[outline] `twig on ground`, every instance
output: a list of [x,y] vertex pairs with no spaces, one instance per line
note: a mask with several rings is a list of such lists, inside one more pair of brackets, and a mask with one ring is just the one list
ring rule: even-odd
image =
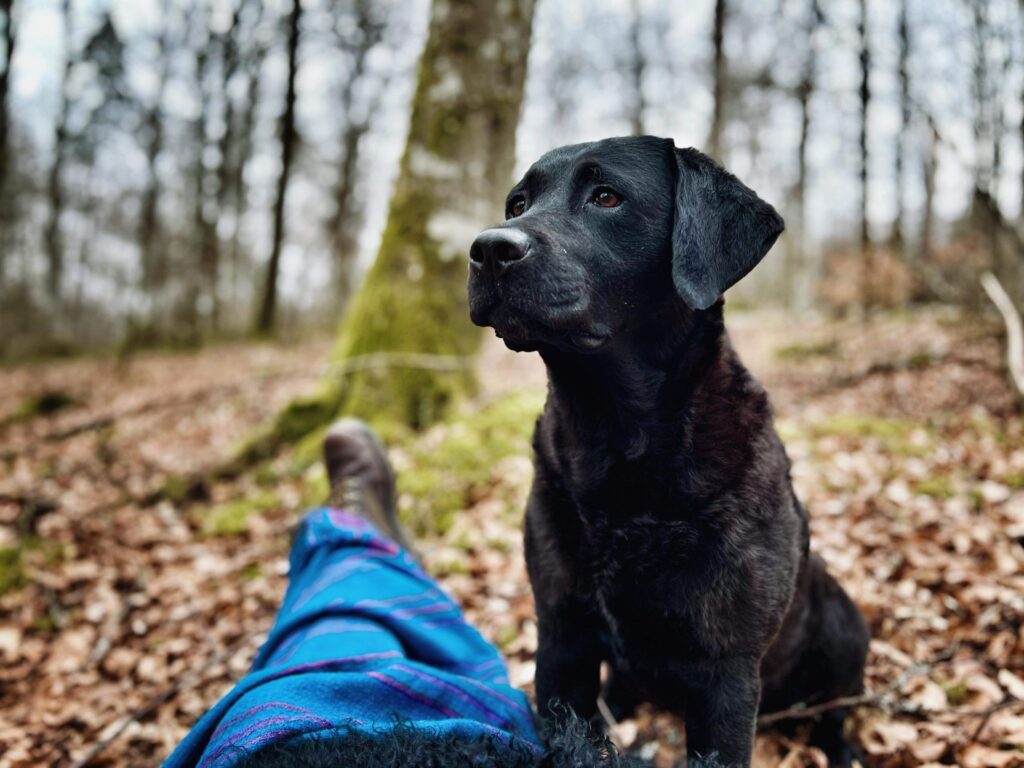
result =
[[891,693],[902,688],[911,677],[928,674],[937,663],[947,660],[941,657],[926,664],[914,664],[906,668],[900,676],[881,690],[836,698],[813,705],[798,705],[789,709],[776,712],[770,712],[758,718],[758,726],[772,725],[783,720],[800,720],[814,718],[827,712],[854,707],[878,707],[882,709],[893,710],[901,709],[887,702]]
[[1012,380],[1019,393],[1024,394],[1024,331],[1020,313],[996,276],[991,272],[986,271],[980,278],[983,288],[1002,316],[1006,328],[1007,338],[1007,363]]
[[1022,700],[1011,696],[983,710],[978,712],[968,713],[968,716],[977,716],[982,718],[970,737],[969,742],[977,742],[984,728],[988,723],[992,715],[1001,710],[1022,703]]
[[410,368],[444,372],[453,372],[471,369],[474,364],[473,357],[404,352],[380,352],[350,357],[332,364],[328,369],[328,374],[343,375],[366,370],[393,368]]
[[150,698],[147,702],[124,718],[110,734],[96,742],[88,752],[72,764],[72,768],[83,768],[103,752],[132,724],[146,717],[156,710],[160,705],[201,680],[209,669],[227,660],[253,637],[243,635],[235,641],[210,657],[205,663],[191,673],[184,674],[170,685]]

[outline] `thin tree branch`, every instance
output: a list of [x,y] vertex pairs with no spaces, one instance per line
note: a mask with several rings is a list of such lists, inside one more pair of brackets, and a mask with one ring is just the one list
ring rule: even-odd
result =
[[982,274],[980,279],[983,288],[1002,316],[1006,327],[1007,337],[1007,365],[1013,382],[1019,393],[1024,394],[1024,330],[1020,314],[1013,302],[998,279],[992,272],[987,271]]

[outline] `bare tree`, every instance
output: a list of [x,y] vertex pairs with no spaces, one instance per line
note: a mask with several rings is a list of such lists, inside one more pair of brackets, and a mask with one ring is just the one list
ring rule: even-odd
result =
[[647,55],[644,49],[644,42],[642,38],[642,28],[644,16],[639,0],[631,0],[631,22],[629,32],[629,58],[628,67],[631,103],[629,110],[632,135],[645,135],[644,119],[646,108],[644,89],[644,80],[647,63]]
[[157,165],[158,160],[164,148],[164,126],[163,101],[169,74],[169,0],[161,2],[161,30],[158,37],[156,50],[157,60],[156,65],[158,85],[152,102],[143,115],[144,148],[147,162],[147,180],[141,201],[137,235],[141,261],[141,288],[151,303],[150,323],[155,321],[152,309],[158,302],[156,296],[162,283],[166,269],[164,244],[158,210],[161,188]]
[[281,147],[281,165],[273,211],[273,227],[271,252],[267,267],[255,329],[257,333],[268,334],[273,330],[276,318],[277,292],[280,259],[284,236],[284,212],[286,195],[296,141],[295,109],[296,93],[295,86],[297,73],[301,15],[302,11],[301,0],[292,0],[288,24],[288,76],[284,107],[279,122],[279,135]]
[[[259,41],[247,46],[246,52],[239,54],[242,60],[240,67],[246,79],[246,94],[235,134],[236,139],[228,169],[226,194],[230,190],[230,205],[234,222],[228,245],[228,261],[231,272],[229,283],[236,292],[241,288],[242,256],[241,242],[242,222],[247,210],[247,189],[245,181],[245,170],[254,152],[257,109],[260,103],[260,86],[262,69],[268,47]],[[255,2],[251,13],[252,19],[245,29],[251,38],[261,24],[264,12],[263,3]]]
[[13,16],[14,0],[0,0],[0,25],[2,25],[3,57],[1,61],[3,67],[0,71],[0,192],[4,188],[7,175],[7,162],[10,150],[9,122],[9,113],[10,109],[8,98],[11,68],[16,42],[16,36]]
[[11,69],[16,43],[16,33],[13,14],[14,8],[14,0],[0,0],[0,40],[3,44],[3,56],[0,62],[1,69],[0,74],[0,202],[0,259],[0,288],[5,282],[7,254],[9,247],[7,241],[10,224],[14,217],[13,210],[13,202],[8,203],[4,193],[7,186],[11,153],[9,89]]
[[725,33],[728,12],[727,0],[715,0],[715,5],[712,32],[713,51],[712,70],[712,93],[713,99],[712,118],[706,150],[709,155],[717,160],[722,161],[725,106],[727,95],[727,64],[724,46]]
[[868,211],[869,156],[868,143],[868,121],[871,97],[870,83],[871,55],[869,42],[867,0],[859,0],[859,13],[857,23],[858,49],[858,59],[860,68],[859,97],[859,172],[860,214],[859,245],[862,263],[861,286],[861,299],[864,306],[871,305],[874,257],[871,248]]
[[898,129],[894,164],[896,209],[890,239],[893,249],[898,253],[902,253],[904,240],[905,197],[905,156],[908,140],[907,134],[911,120],[911,102],[909,64],[911,45],[908,18],[908,0],[900,0],[900,5],[897,24],[898,54],[897,76],[899,84],[900,122]]
[[44,241],[48,262],[47,289],[52,299],[60,297],[64,268],[64,246],[61,225],[65,201],[62,175],[67,152],[69,104],[69,83],[74,65],[71,49],[70,34],[71,0],[62,0],[61,11],[63,46],[63,72],[60,83],[60,99],[54,134],[53,158],[48,180],[49,217],[44,231]]
[[812,100],[817,86],[818,70],[818,53],[815,43],[818,29],[825,23],[819,0],[808,0],[803,26],[807,43],[800,78],[795,91],[801,114],[797,162],[797,175],[793,191],[798,213],[790,224],[792,234],[790,242],[785,252],[787,257],[786,274],[789,292],[789,304],[792,308],[804,300],[802,288],[803,278],[806,267],[806,228],[807,192],[810,166],[809,145]]
[[336,26],[340,46],[349,54],[350,68],[341,91],[340,104],[344,119],[340,140],[341,158],[332,191],[334,208],[326,223],[327,231],[334,257],[333,262],[335,290],[333,301],[340,309],[345,306],[352,292],[355,260],[357,254],[358,236],[362,221],[362,205],[357,190],[361,143],[369,129],[378,98],[371,96],[361,113],[357,115],[355,99],[357,89],[364,81],[371,51],[381,42],[386,25],[380,15],[380,3],[372,0],[357,0],[354,4],[354,31],[347,34]]
[[859,14],[857,24],[857,32],[859,44],[858,58],[860,67],[859,96],[859,177],[860,193],[860,227],[859,242],[866,259],[870,243],[870,236],[868,220],[868,189],[869,167],[868,132],[868,119],[871,96],[870,84],[871,54],[869,42],[867,4],[866,0],[859,0]]

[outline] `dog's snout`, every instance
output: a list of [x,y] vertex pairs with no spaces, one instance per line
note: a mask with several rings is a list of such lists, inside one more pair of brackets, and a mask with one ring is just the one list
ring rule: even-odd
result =
[[470,253],[471,261],[479,266],[489,262],[494,268],[500,268],[521,260],[527,256],[530,248],[530,241],[528,236],[520,230],[508,228],[491,228],[479,234],[471,246]]

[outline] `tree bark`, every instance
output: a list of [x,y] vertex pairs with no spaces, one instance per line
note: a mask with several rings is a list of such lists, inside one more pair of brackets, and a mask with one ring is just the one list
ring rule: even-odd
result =
[[285,104],[280,118],[279,129],[281,148],[281,167],[273,210],[273,228],[271,253],[269,258],[255,330],[259,334],[271,334],[276,323],[277,291],[281,251],[283,244],[285,223],[284,219],[286,195],[296,141],[295,110],[300,25],[302,9],[301,0],[293,0],[288,25],[288,77]]
[[343,44],[348,50],[351,66],[341,93],[340,106],[345,120],[340,139],[341,161],[333,188],[334,211],[327,222],[327,231],[334,257],[333,262],[335,292],[333,304],[343,311],[352,294],[355,264],[358,247],[358,236],[362,221],[362,206],[357,191],[360,152],[362,140],[369,130],[370,120],[376,105],[375,99],[366,105],[366,110],[358,119],[354,113],[356,89],[366,74],[369,54],[382,40],[384,24],[375,18],[372,0],[358,0],[355,4],[355,24],[360,33],[355,43]]
[[900,0],[900,6],[897,27],[898,47],[899,51],[897,70],[900,98],[900,121],[897,136],[894,165],[895,177],[896,213],[893,223],[890,240],[893,250],[899,255],[903,254],[904,236],[905,204],[904,200],[905,188],[905,155],[908,131],[911,118],[911,105],[909,72],[910,38],[908,19],[908,0]]
[[14,0],[0,0],[0,22],[2,26],[4,49],[3,67],[0,73],[0,194],[4,190],[7,177],[7,167],[10,150],[9,119],[10,108],[8,100],[11,66],[15,49],[16,39],[13,17]]
[[[468,356],[477,352],[482,333],[469,322],[465,286],[468,248],[480,229],[501,218],[502,203],[513,171],[515,135],[524,87],[535,0],[516,0],[491,6],[467,0],[434,0],[429,31],[413,102],[409,134],[378,257],[340,332],[336,359],[376,352],[403,351]],[[345,383],[344,408],[357,415],[389,418],[416,427],[425,427],[443,416],[454,399],[474,386],[469,373],[450,374],[419,370],[403,370],[387,375],[372,371],[355,374]]]
[[807,190],[810,164],[809,159],[809,141],[811,122],[810,107],[817,83],[818,57],[814,42],[815,34],[824,21],[819,0],[808,0],[806,31],[807,48],[800,81],[795,92],[800,105],[801,117],[798,150],[798,166],[794,192],[797,211],[792,227],[792,238],[790,247],[786,249],[786,277],[788,288],[788,304],[792,309],[810,304],[809,289],[805,286],[806,258],[806,228]]
[[168,41],[168,12],[169,3],[165,1],[161,5],[162,15],[161,33],[158,42],[158,86],[154,102],[147,111],[144,120],[146,135],[145,149],[148,177],[141,204],[137,239],[139,244],[141,260],[141,288],[151,303],[149,322],[159,324],[159,312],[156,308],[160,303],[159,293],[165,276],[165,253],[158,208],[161,191],[157,165],[164,143],[162,106],[169,72]]
[[724,129],[724,113],[727,94],[727,66],[724,45],[725,28],[727,21],[727,0],[716,0],[715,5],[712,34],[713,49],[712,78],[713,103],[712,120],[706,150],[709,155],[720,162],[724,161],[723,155],[722,136]]
[[629,67],[630,85],[632,90],[630,115],[631,131],[633,135],[642,135],[646,133],[644,120],[646,109],[646,104],[644,94],[644,80],[647,61],[641,37],[643,15],[639,0],[631,0],[630,55]]
[[469,322],[465,285],[469,248],[478,231],[499,219],[514,164],[515,135],[524,88],[535,0],[512,0],[491,5],[469,0],[433,0],[426,48],[422,55],[407,140],[378,256],[342,323],[333,358],[340,372],[346,360],[367,355],[417,353],[454,362],[447,370],[392,366],[328,375],[316,395],[290,404],[264,432],[253,437],[241,453],[241,462],[272,453],[279,444],[300,439],[326,425],[341,412],[370,419],[379,426],[400,425],[423,428],[444,417],[455,400],[475,388],[470,359],[478,350],[483,333]]
[[859,13],[857,29],[859,44],[860,82],[859,89],[860,112],[859,151],[860,217],[859,245],[862,259],[862,303],[866,306],[871,303],[871,278],[873,270],[868,214],[868,182],[869,178],[868,121],[871,94],[870,87],[870,76],[871,60],[868,33],[867,0],[859,0]]
[[71,53],[70,28],[71,0],[63,0],[61,8],[64,54],[63,72],[60,85],[60,103],[54,135],[53,159],[48,179],[49,216],[44,233],[44,243],[47,256],[48,271],[47,276],[47,290],[52,299],[58,299],[61,293],[64,267],[64,245],[61,228],[61,221],[64,209],[63,169],[68,136],[69,82],[74,63]]
[[4,52],[0,74],[0,288],[4,285],[6,273],[6,262],[10,244],[6,241],[14,218],[13,212],[14,200],[7,197],[7,191],[11,151],[9,89],[11,68],[16,44],[16,35],[13,18],[14,0],[0,0],[0,24],[2,24],[2,37]]

